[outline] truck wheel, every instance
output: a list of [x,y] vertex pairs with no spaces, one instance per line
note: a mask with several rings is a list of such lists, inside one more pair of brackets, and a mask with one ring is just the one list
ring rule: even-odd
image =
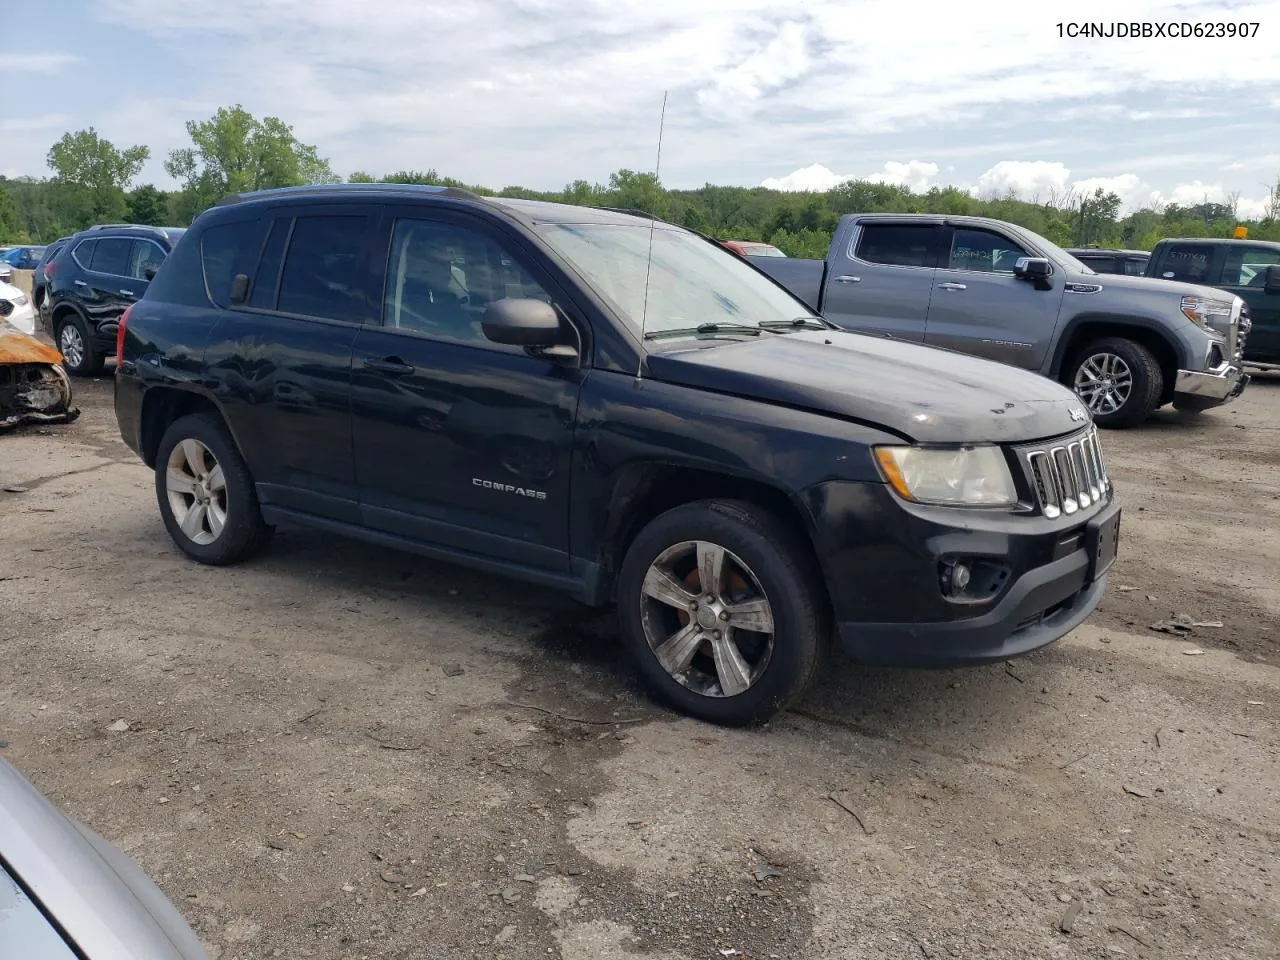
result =
[[101,372],[106,357],[92,349],[92,339],[88,326],[79,314],[73,312],[66,315],[59,320],[55,336],[59,352],[63,355],[63,365],[69,373],[79,376],[93,376]]
[[1079,352],[1067,372],[1066,380],[1089,409],[1096,425],[1106,428],[1128,428],[1143,422],[1159,406],[1163,388],[1163,374],[1155,355],[1143,344],[1127,339],[1115,337],[1100,339],[1089,344]]
[[261,551],[275,530],[263,520],[250,474],[224,425],[215,414],[201,413],[181,417],[165,431],[157,450],[155,474],[156,493],[165,526],[176,544],[189,556],[202,564],[227,566]]
[[821,576],[793,532],[771,513],[745,501],[709,500],[677,507],[652,520],[630,544],[618,577],[618,607],[623,635],[643,677],[658,696],[690,716],[725,726],[760,724],[800,699],[826,651],[829,633]]

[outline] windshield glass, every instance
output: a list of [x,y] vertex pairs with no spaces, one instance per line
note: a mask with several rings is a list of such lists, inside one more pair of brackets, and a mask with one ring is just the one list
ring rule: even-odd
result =
[[1070,253],[1038,234],[1024,228],[1021,228],[1027,237],[1046,254],[1049,259],[1059,266],[1088,275],[1097,275],[1095,271]]
[[[642,323],[645,333],[686,329],[708,324],[757,326],[762,323],[786,323],[803,316],[818,319],[809,309],[731,253],[688,232],[663,226],[604,224],[555,224],[543,224],[538,228],[546,241],[577,268],[594,290],[640,333]],[[648,261],[652,233],[652,266]],[[648,279],[648,297],[646,309],[646,275]]]

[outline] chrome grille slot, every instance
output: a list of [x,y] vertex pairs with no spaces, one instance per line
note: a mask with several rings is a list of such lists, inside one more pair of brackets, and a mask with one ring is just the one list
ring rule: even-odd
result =
[[1024,449],[1022,453],[1037,506],[1048,519],[1073,514],[1103,499],[1110,487],[1096,429],[1091,430],[1049,447]]

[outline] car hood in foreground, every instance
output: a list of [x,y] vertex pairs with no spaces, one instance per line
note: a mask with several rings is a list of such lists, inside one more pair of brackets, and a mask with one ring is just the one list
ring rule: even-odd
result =
[[770,334],[733,341],[684,341],[648,356],[649,373],[659,380],[827,413],[887,429],[919,443],[1022,442],[1060,435],[1082,428],[1089,417],[1080,401],[1069,389],[1035,373],[958,353],[885,338],[831,330]]

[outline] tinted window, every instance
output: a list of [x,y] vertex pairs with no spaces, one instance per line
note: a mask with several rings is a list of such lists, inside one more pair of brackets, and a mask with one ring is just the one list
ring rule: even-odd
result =
[[97,243],[96,238],[82,241],[76,245],[72,251],[72,256],[81,267],[88,270],[92,262],[93,253]]
[[1219,283],[1226,286],[1256,287],[1260,288],[1265,286],[1267,266],[1280,264],[1280,251],[1270,248],[1258,246],[1233,246],[1228,248]]
[[164,266],[148,286],[146,296],[148,300],[194,307],[208,308],[209,302],[205,288],[198,243],[182,241],[173,247],[165,261]]
[[259,253],[259,220],[249,220],[238,222],[219,224],[205,230],[200,238],[204,276],[210,297],[219,306],[226,307],[230,305],[230,294],[233,278],[238,274],[248,274],[252,271]]
[[949,263],[949,269],[986,272],[1012,273],[1017,259],[1030,256],[1024,249],[1004,236],[991,231],[967,228],[958,228],[954,230]]
[[129,238],[110,237],[98,239],[89,268],[96,272],[120,276],[129,276],[128,270],[133,241]]
[[296,219],[281,278],[278,309],[284,312],[360,323],[364,313],[364,303],[357,273],[367,220],[367,216],[303,216]]
[[1206,283],[1209,279],[1209,269],[1211,257],[1211,248],[1202,245],[1174,244],[1168,247],[1159,274],[1161,278],[1192,283]]
[[489,303],[502,298],[532,298],[550,302],[551,298],[534,278],[486,235],[464,227],[438,222],[405,219],[397,222],[393,235],[383,309],[384,326],[424,333],[443,340],[503,349],[485,338],[480,325],[483,314]]
[[1140,276],[1144,275],[1146,270],[1147,260],[1143,259],[1126,259],[1124,262],[1124,270],[1125,274],[1133,276]]
[[1093,270],[1100,273],[1116,273],[1115,259],[1111,257],[1101,257],[1076,254],[1076,258]]
[[157,270],[168,254],[154,241],[142,239],[133,240],[131,251],[128,276],[145,281],[149,279],[146,274],[148,268]]
[[285,247],[293,222],[293,218],[280,218],[274,220],[258,266],[252,281],[249,302],[250,306],[262,309],[275,309],[277,285]]
[[934,225],[886,225],[869,224],[863,226],[856,253],[859,258],[869,262],[902,266],[935,267],[937,263],[937,251],[938,231]]

